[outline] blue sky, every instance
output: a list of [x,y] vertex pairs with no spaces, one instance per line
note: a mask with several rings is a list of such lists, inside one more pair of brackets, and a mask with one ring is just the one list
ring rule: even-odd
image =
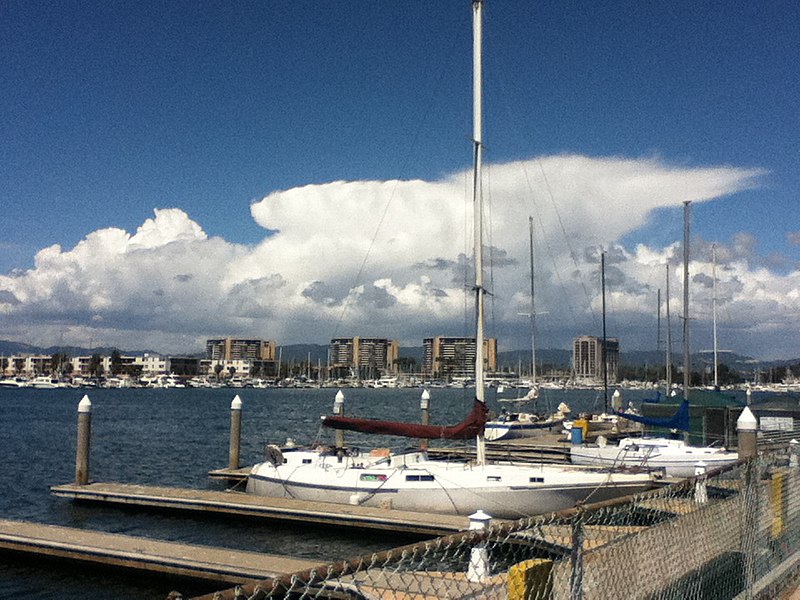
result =
[[[467,0],[439,2],[46,2],[8,0],[0,4],[1,81],[0,116],[0,336],[41,343],[55,335],[83,345],[90,340],[130,347],[133,340],[145,340],[166,351],[198,345],[205,336],[253,332],[285,342],[326,342],[333,333],[383,335],[409,342],[454,326],[462,315],[420,321],[419,331],[396,332],[382,309],[405,308],[400,324],[438,311],[407,298],[413,278],[397,265],[443,258],[457,263],[465,244],[454,239],[426,255],[408,246],[372,257],[366,281],[354,281],[368,243],[342,244],[332,220],[345,218],[366,240],[403,231],[413,238],[415,223],[407,208],[423,197],[442,198],[440,186],[459,179],[470,163],[471,9]],[[496,301],[514,306],[496,328],[511,347],[524,347],[524,337],[511,317],[523,302],[528,214],[545,204],[560,206],[556,220],[594,231],[570,251],[619,247],[619,261],[640,265],[622,272],[654,293],[660,274],[643,280],[637,243],[666,258],[682,234],[682,199],[693,199],[692,224],[698,254],[693,276],[707,272],[706,245],[717,242],[735,288],[725,300],[730,335],[724,346],[761,357],[800,356],[796,292],[800,247],[798,210],[800,116],[800,10],[796,2],[487,2],[485,12],[485,160],[497,167],[499,190],[510,165],[521,166],[525,181],[552,168],[528,200],[522,183],[507,222],[499,218],[494,235],[519,237],[514,244],[493,243],[512,257]],[[572,294],[557,277],[563,258],[554,255],[542,265],[543,346],[564,346],[571,336],[586,333],[596,294],[567,314],[556,314],[559,294]],[[637,297],[625,296],[615,306],[623,348],[646,347],[651,322],[625,311]],[[149,295],[141,294],[153,272],[142,268],[141,228],[149,235],[147,264],[171,275]],[[185,255],[201,257],[216,276],[191,271],[191,260],[173,274],[175,243],[190,245]],[[296,249],[307,243],[321,254],[337,249],[337,277],[308,265],[316,255]],[[88,266],[114,244],[104,232],[122,230],[137,244],[111,252],[116,258]],[[379,181],[406,181],[378,205],[372,190],[362,204],[354,201]],[[417,208],[416,217],[436,219],[461,214],[447,202],[449,210],[432,211],[430,202]],[[543,255],[560,245],[552,226],[536,235]],[[342,311],[356,291],[379,312]],[[672,189],[655,203],[627,194],[639,174],[642,198]],[[584,272],[580,288],[591,287],[593,262],[565,267]],[[358,218],[360,204],[373,216],[389,205],[385,222]],[[433,281],[434,297],[453,294],[443,281]],[[584,202],[603,204],[591,224]],[[275,297],[271,303],[246,298],[245,291]],[[697,308],[698,330],[707,328],[706,309]],[[383,305],[358,285],[382,291]],[[352,214],[342,210],[342,196],[353,202]],[[746,315],[761,319],[760,328],[743,322]],[[624,179],[626,194],[608,195]],[[182,309],[187,319],[162,320]],[[357,187],[325,187],[341,180]],[[93,249],[82,259],[80,243]],[[192,307],[205,317],[189,319]]]

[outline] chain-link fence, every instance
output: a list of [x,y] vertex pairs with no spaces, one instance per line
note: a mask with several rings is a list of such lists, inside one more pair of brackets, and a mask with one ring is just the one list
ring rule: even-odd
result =
[[795,444],[761,454],[758,458],[626,499],[584,506],[557,514],[501,523],[336,564],[267,582],[214,594],[215,598],[345,598],[413,600],[478,598],[520,600],[557,600],[628,599],[656,600],[776,598],[782,590],[797,583],[795,577],[800,561],[800,477]]

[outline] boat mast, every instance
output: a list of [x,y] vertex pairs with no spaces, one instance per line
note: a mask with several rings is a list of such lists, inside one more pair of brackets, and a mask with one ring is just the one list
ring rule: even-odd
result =
[[530,286],[531,304],[530,308],[531,312],[530,316],[531,334],[531,373],[532,385],[535,386],[537,379],[536,365],[535,346],[535,294],[534,265],[534,250],[533,227],[533,217],[529,216],[530,259]]
[[672,341],[670,317],[670,290],[669,286],[670,276],[670,266],[668,261],[666,265],[666,300],[665,307],[666,329],[666,371],[665,375],[666,389],[665,393],[668,399],[671,392],[672,382]]
[[[474,264],[475,273],[476,327],[475,391],[477,400],[484,403],[484,320],[483,253],[481,172],[482,164],[482,10],[483,0],[473,0],[473,174]],[[476,458],[478,464],[485,464],[485,441],[482,431],[477,437]]]
[[718,381],[718,363],[717,324],[717,295],[716,286],[717,282],[716,277],[716,245],[712,243],[712,311],[713,335],[714,387],[717,390],[719,386]]
[[603,338],[602,359],[603,373],[604,395],[604,412],[608,414],[608,370],[607,366],[608,362],[607,355],[606,311],[605,276],[605,251],[601,251],[601,280],[602,302],[602,322]]
[[683,256],[683,282],[684,286],[683,293],[683,363],[684,367],[683,380],[683,392],[685,401],[689,399],[690,376],[691,371],[689,343],[689,246],[690,224],[690,207],[691,201],[684,201],[684,233]]

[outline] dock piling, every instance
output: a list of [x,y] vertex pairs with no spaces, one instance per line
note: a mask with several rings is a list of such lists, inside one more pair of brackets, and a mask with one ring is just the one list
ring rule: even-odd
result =
[[242,408],[242,402],[238,394],[234,398],[231,404],[231,418],[229,452],[229,468],[234,470],[239,468],[240,458],[240,448]]
[[[421,415],[421,422],[424,426],[429,424],[429,416],[430,394],[428,390],[424,389],[421,395],[420,403]],[[421,450],[427,450],[429,445],[429,439],[422,439],[420,444]]]
[[740,459],[748,459],[757,456],[757,439],[758,421],[748,406],[746,406],[737,420],[738,448],[738,455]]
[[[342,391],[338,390],[334,400],[333,411],[334,415],[339,416],[344,416],[344,402],[345,398]],[[344,432],[337,428],[335,435],[335,441],[337,453],[341,461],[344,451]]]
[[[471,549],[467,575],[467,579],[472,582],[479,582],[484,580],[490,576],[490,567],[488,550],[483,540]],[[470,522],[469,530],[483,530],[489,527],[493,518],[482,510],[478,510],[477,512],[469,516]]]
[[88,395],[84,395],[79,403],[78,408],[77,440],[75,482],[78,485],[86,485],[89,481],[89,461],[90,447],[91,425],[91,402]]

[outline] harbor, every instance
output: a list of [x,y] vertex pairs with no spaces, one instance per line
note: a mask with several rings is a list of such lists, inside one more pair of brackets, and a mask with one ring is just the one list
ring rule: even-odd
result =
[[[26,443],[30,457],[40,456],[49,443],[59,460],[41,461],[57,467],[46,487],[32,482],[30,469],[19,470],[13,490],[29,489],[26,502],[7,500],[17,506],[41,507],[37,524],[65,527],[69,537],[78,541],[87,525],[114,535],[137,538],[208,548],[209,552],[223,552],[235,542],[237,551],[261,553],[304,561],[300,567],[335,564],[371,553],[390,553],[410,539],[449,539],[471,526],[467,517],[444,518],[440,515],[414,514],[412,523],[391,511],[348,506],[320,507],[304,502],[278,502],[274,499],[252,498],[240,491],[248,466],[230,469],[230,394],[218,389],[198,395],[192,389],[184,392],[99,390],[93,394],[92,445],[87,458],[89,467],[86,485],[67,483],[75,473],[78,448],[75,443],[77,397],[66,402],[60,392],[18,390],[6,399],[23,414],[40,414],[44,427],[31,429],[44,437]],[[274,416],[296,412],[324,414],[331,406],[331,390],[252,392],[244,393],[242,410],[241,465],[250,465],[262,455],[264,442],[282,438],[283,423]],[[695,513],[698,504],[682,494],[668,501],[656,497],[629,510],[652,517],[621,524],[589,524],[585,530],[586,550],[615,541],[654,523],[653,519],[673,519]],[[513,536],[515,548],[522,539],[542,557],[568,556],[572,550],[572,534],[563,519],[532,529],[524,527]],[[539,460],[545,447],[561,454],[569,443],[555,435],[545,443],[522,440],[489,446],[495,457],[507,456]],[[383,390],[380,411],[390,417],[397,404],[417,404],[417,390]],[[456,414],[464,393],[460,391],[434,392],[432,406],[436,415]],[[109,559],[78,559],[108,569],[127,571],[148,568],[120,563],[109,554]],[[371,397],[348,391],[348,411],[374,410]],[[274,572],[238,580],[244,585],[280,581],[285,569],[272,566]],[[178,578],[182,592],[202,596],[209,588],[187,586],[186,573]],[[466,457],[466,450],[434,446],[431,452]],[[431,586],[443,586],[450,576],[426,574]],[[19,509],[6,511],[6,516],[26,522],[32,519]],[[319,551],[310,555],[302,547],[313,539],[320,539]],[[370,573],[373,592],[390,583]],[[138,597],[164,597],[168,579],[157,590]],[[86,554],[101,556],[105,542],[97,541]],[[61,422],[62,439],[53,439],[51,425]],[[712,487],[711,496],[729,497],[730,491]],[[495,518],[491,525],[505,531],[510,526]],[[219,576],[210,573],[196,579],[208,582]],[[572,403],[581,410],[581,400],[573,391]],[[225,580],[219,578],[215,589],[225,589]],[[111,573],[111,579],[125,582],[127,578]],[[191,458],[203,456],[206,468]],[[347,441],[363,443],[355,433]],[[43,548],[42,556],[56,557]],[[204,418],[195,417],[199,405]],[[169,553],[165,550],[163,562],[168,562]]]

